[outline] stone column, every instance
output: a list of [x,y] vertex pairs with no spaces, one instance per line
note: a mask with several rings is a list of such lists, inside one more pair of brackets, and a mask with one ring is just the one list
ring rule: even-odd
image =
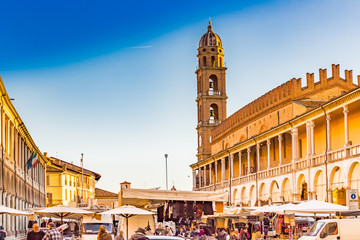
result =
[[242,174],[242,166],[241,161],[242,155],[241,150],[238,154],[239,158],[239,178]]
[[282,135],[280,134],[278,135],[279,147],[279,164],[281,167],[282,163]]
[[258,172],[260,169],[260,145],[258,142],[256,145],[256,154],[257,166],[256,168]]
[[331,130],[330,125],[330,121],[331,119],[330,114],[327,114],[326,120],[327,124],[326,127],[327,125],[327,147],[328,151],[331,151],[331,139],[330,135],[331,137],[330,130]]
[[200,189],[202,185],[201,182],[201,169],[202,168],[198,167],[198,179],[199,183],[199,187]]
[[270,169],[271,165],[270,167],[271,162],[271,158],[270,149],[271,143],[270,139],[267,139],[267,156],[268,160],[267,158],[268,162],[268,167],[266,168]]
[[251,150],[249,146],[247,149],[247,154],[248,168],[248,174],[252,173],[251,172],[251,166],[250,162],[251,158],[251,154],[250,156]]
[[311,152],[312,156],[315,156],[315,144],[314,133],[314,129],[315,125],[313,121],[309,122],[311,123],[310,127],[311,141]]
[[221,160],[221,167],[222,179],[221,177],[222,181],[223,182],[224,182],[226,178],[225,173],[226,173],[225,168],[225,158],[224,158],[222,159]]
[[194,169],[192,170],[193,178],[193,189],[196,189],[196,170]]
[[298,129],[296,128],[292,128],[291,132],[292,136],[292,157],[293,157],[292,161],[294,162],[298,160],[299,159],[298,144]]
[[212,163],[210,163],[209,168],[209,185],[212,185]]
[[345,135],[345,143],[344,147],[346,147],[350,146],[349,138],[349,134],[348,119],[348,112],[349,114],[348,106],[344,106],[343,108],[344,118]]
[[208,185],[206,183],[207,178],[206,175],[207,175],[206,170],[206,164],[203,168],[203,179],[204,183],[203,186],[204,186]]
[[312,155],[311,140],[312,142],[311,135],[311,129],[310,131],[311,122],[306,122],[306,128],[307,144],[307,158],[310,159]]
[[229,178],[231,181],[234,177],[234,156],[232,153],[229,157]]
[[214,162],[215,166],[214,164],[215,170],[215,176],[214,183],[215,185],[218,181],[218,161],[217,160]]

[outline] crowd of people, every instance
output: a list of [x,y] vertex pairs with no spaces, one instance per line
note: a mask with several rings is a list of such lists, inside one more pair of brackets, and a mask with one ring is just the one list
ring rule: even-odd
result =
[[259,231],[255,231],[251,234],[246,226],[242,227],[238,229],[237,228],[232,230],[227,228],[218,228],[213,233],[210,227],[204,226],[198,226],[196,225],[191,228],[184,226],[180,226],[174,229],[169,226],[163,227],[160,223],[155,231],[155,235],[178,236],[186,239],[203,240],[208,239],[231,240],[249,240],[256,237],[262,237]]

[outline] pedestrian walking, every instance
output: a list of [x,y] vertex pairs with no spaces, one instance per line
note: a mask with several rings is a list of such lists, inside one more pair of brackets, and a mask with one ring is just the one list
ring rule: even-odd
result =
[[120,231],[119,234],[115,239],[116,240],[124,240],[124,235],[123,237],[124,233],[123,231]]
[[43,238],[43,240],[62,240],[63,238],[62,239],[62,234],[58,231],[53,222],[49,222],[48,225],[48,229],[49,229],[46,233]]
[[2,226],[0,226],[0,240],[4,240],[6,237],[6,231],[4,231],[4,227]]
[[97,240],[112,240],[112,238],[111,234],[110,234],[106,231],[105,226],[101,225],[99,229]]
[[165,232],[164,228],[163,230],[161,224],[158,224],[157,229],[155,231],[155,235],[166,235]]
[[239,233],[238,229],[236,229],[231,233],[230,238],[230,240],[239,240]]
[[248,231],[247,232],[247,228],[243,228],[240,233],[240,240],[251,240],[251,237]]
[[28,233],[27,236],[27,240],[42,240],[45,234],[43,231],[40,231],[40,228],[38,224],[33,224],[33,227],[32,225],[33,230]]
[[149,240],[149,238],[145,236],[145,229],[140,227],[134,232],[136,233],[132,235],[129,240]]
[[218,240],[230,240],[230,236],[229,235],[226,231],[225,228],[221,228],[221,230],[218,234]]

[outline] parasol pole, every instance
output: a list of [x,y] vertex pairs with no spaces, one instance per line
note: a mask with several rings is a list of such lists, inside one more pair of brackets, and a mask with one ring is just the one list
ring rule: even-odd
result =
[[128,240],[128,217],[126,217],[126,234],[127,240]]

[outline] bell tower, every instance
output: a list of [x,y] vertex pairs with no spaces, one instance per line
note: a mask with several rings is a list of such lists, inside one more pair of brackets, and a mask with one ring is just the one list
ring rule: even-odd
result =
[[198,124],[196,129],[198,134],[198,151],[197,155],[198,161],[208,158],[211,154],[210,146],[211,140],[211,130],[227,118],[226,107],[227,96],[226,93],[226,82],[225,80],[227,68],[223,66],[223,57],[224,57],[221,39],[217,34],[213,32],[213,28],[209,20],[208,30],[200,39],[198,51],[198,68],[195,72],[197,76],[197,96],[196,100],[197,104]]

